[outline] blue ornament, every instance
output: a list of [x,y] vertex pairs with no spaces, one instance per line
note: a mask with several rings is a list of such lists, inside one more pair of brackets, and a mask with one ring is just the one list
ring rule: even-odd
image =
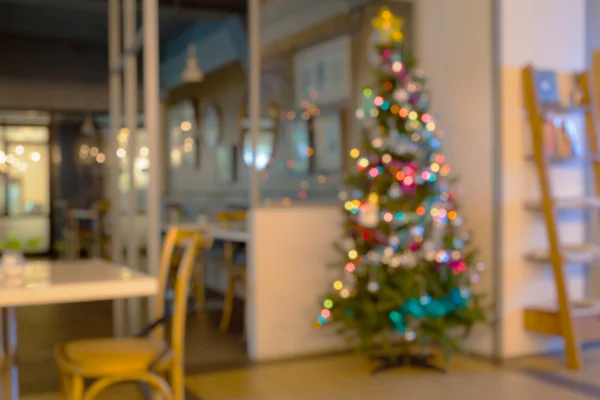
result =
[[406,329],[404,321],[404,315],[409,314],[418,319],[422,319],[426,317],[440,318],[460,308],[466,307],[471,296],[471,291],[467,288],[455,288],[450,291],[449,295],[440,299],[432,299],[429,295],[425,295],[418,298],[413,298],[406,300],[402,306],[397,310],[390,312],[389,317],[393,324],[396,331],[400,333],[405,333]]
[[457,288],[453,288],[450,293],[450,297],[453,303],[459,308],[466,307],[470,298],[470,292],[469,290],[465,288],[461,289]]
[[444,316],[445,314],[446,316],[447,311],[444,305],[438,300],[437,300],[432,301],[432,302],[428,308],[428,315],[435,318],[439,318]]
[[406,311],[406,312],[412,314],[415,318],[420,319],[424,318],[425,316],[425,311],[420,302],[419,299],[410,299],[405,303]]
[[439,300],[441,305],[444,309],[445,310],[445,314],[447,314],[454,311],[456,309],[456,305],[453,303],[451,299],[447,298],[444,298]]
[[393,324],[394,326],[395,331],[401,334],[404,334],[406,331],[406,327],[403,321],[401,321]]
[[393,311],[389,313],[390,320],[395,323],[400,322],[402,322],[403,319],[401,314],[397,311]]

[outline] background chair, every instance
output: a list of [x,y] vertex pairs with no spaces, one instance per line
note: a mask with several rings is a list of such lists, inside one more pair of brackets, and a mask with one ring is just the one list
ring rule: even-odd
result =
[[[245,262],[238,262],[241,260],[236,258],[236,248],[238,251],[245,251],[245,246],[242,244],[238,246],[232,242],[223,242],[224,252],[224,259],[226,271],[226,280],[227,284],[224,296],[224,307],[222,317],[220,322],[219,329],[224,333],[228,332],[233,312],[235,296],[235,290],[238,283],[242,285],[245,294],[246,290],[246,267]],[[230,228],[234,225],[246,222],[247,213],[244,209],[239,211],[220,212],[216,214],[220,224],[223,228]],[[245,335],[245,323],[244,325],[244,337]]]

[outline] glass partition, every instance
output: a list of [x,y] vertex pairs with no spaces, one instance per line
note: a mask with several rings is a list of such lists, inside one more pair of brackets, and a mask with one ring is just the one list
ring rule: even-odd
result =
[[[333,38],[328,36],[321,41],[311,41],[298,46],[293,52],[292,61],[262,68],[261,98],[268,97],[271,103],[277,104],[278,121],[275,129],[272,158],[269,166],[260,171],[260,202],[267,205],[284,205],[339,202],[338,195],[342,188],[350,150],[360,136],[361,127],[353,120],[355,104],[362,93],[353,93],[354,72],[351,68],[351,37],[345,33]],[[263,100],[261,104],[261,116],[268,115],[271,106]],[[257,154],[262,155],[263,141],[261,132]],[[252,151],[244,146],[244,157]],[[245,142],[251,143],[251,139],[245,137]]]
[[[147,132],[143,128],[139,128],[137,132],[136,141],[136,153],[134,156],[134,180],[137,192],[138,212],[145,212],[147,209],[147,195],[149,180],[149,153]],[[118,140],[119,146],[117,150],[117,156],[119,159],[119,189],[121,196],[121,207],[124,212],[128,209],[129,175],[128,162],[130,156],[127,152],[128,146],[129,131],[125,128],[122,128],[118,136]]]
[[[302,101],[299,109],[279,112],[279,126],[271,164],[260,173],[260,197],[262,203],[272,205],[288,205],[300,203],[326,203],[338,200],[338,195],[344,178],[345,162],[349,149],[347,149],[347,113],[345,109],[336,107],[322,108],[308,101]],[[261,154],[259,140],[258,154]]]
[[169,109],[167,121],[169,136],[168,140],[170,149],[169,162],[171,170],[180,168],[187,169],[197,169],[200,162],[198,148],[199,139],[196,106],[192,100],[186,100]]

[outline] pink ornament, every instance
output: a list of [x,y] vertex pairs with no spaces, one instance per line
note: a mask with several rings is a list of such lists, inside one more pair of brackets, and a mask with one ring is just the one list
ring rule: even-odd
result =
[[423,243],[413,242],[412,242],[409,247],[411,251],[415,252],[415,251],[419,250],[422,244]]

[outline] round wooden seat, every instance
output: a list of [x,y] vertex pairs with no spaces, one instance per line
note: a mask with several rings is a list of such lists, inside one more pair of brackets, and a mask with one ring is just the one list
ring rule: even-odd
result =
[[72,341],[61,346],[57,349],[56,354],[59,362],[71,370],[76,370],[82,375],[89,377],[98,377],[123,371],[131,372],[136,371],[147,371],[152,367],[158,370],[165,370],[173,357],[167,342],[145,338],[99,338]]

